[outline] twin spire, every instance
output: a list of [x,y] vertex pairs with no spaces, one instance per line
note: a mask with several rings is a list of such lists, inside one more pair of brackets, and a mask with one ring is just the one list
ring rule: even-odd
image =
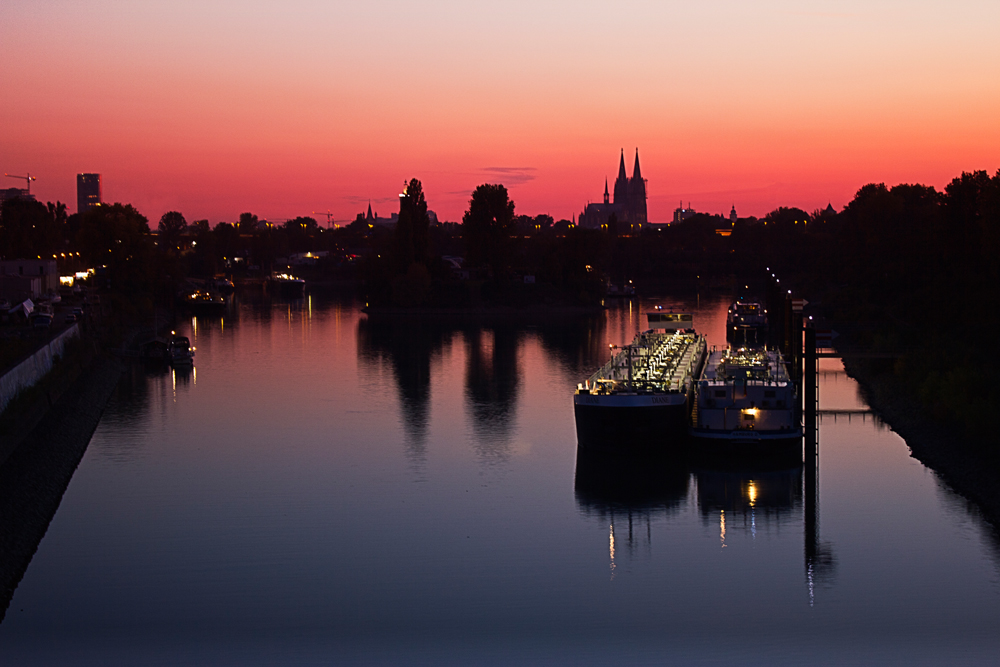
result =
[[[621,149],[620,163],[618,177],[622,181],[628,180],[624,158],[624,150]],[[638,152],[636,148],[632,179],[641,179],[641,173]]]

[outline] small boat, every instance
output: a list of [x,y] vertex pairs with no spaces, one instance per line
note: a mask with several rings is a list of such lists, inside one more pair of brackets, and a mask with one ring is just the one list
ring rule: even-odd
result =
[[170,341],[167,348],[169,362],[175,366],[184,366],[193,365],[193,359],[195,352],[195,348],[190,345],[190,341],[187,337],[174,335]]
[[183,304],[193,311],[205,314],[220,313],[226,308],[226,299],[220,294],[205,290],[199,289],[183,294],[181,301]]
[[305,280],[296,277],[287,273],[276,273],[271,276],[269,281],[272,285],[276,286],[282,296],[293,298],[300,298],[304,295],[305,287]]

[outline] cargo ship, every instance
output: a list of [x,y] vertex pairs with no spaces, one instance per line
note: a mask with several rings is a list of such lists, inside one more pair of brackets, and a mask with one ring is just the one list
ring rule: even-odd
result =
[[780,351],[763,348],[729,348],[724,350],[712,350],[697,383],[692,414],[693,446],[698,453],[730,457],[801,456],[802,432],[795,385],[789,375]]
[[729,307],[727,317],[727,341],[737,347],[744,346],[763,346],[767,341],[767,333],[768,323],[766,311],[759,302],[748,302],[741,299],[735,302]]
[[619,349],[608,363],[577,387],[574,397],[574,409],[579,447],[587,449],[650,454],[668,454],[686,449],[691,400],[694,385],[705,361],[707,346],[705,338],[694,331],[692,315],[685,313],[654,312],[646,315],[650,329],[637,335],[632,343]]

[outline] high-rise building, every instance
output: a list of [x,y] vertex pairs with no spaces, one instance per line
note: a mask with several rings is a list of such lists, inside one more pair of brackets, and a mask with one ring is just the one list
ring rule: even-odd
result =
[[614,184],[613,201],[609,202],[609,195],[607,179],[602,204],[589,204],[579,217],[579,226],[587,228],[601,228],[608,224],[609,218],[614,215],[620,231],[626,228],[638,231],[647,223],[647,205],[646,182],[642,177],[639,164],[638,149],[636,152],[632,178],[627,177],[623,150],[621,154],[618,176]]
[[78,213],[82,213],[87,210],[102,203],[101,180],[100,174],[94,173],[81,173],[77,175],[77,189]]

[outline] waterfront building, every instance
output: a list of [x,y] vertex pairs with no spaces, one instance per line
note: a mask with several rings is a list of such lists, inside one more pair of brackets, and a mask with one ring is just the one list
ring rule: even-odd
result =
[[78,213],[82,213],[87,210],[102,203],[101,180],[100,174],[94,173],[79,173],[77,176],[77,191]]
[[638,231],[648,223],[647,210],[647,193],[646,180],[642,178],[639,161],[638,148],[636,151],[632,177],[627,177],[623,149],[621,155],[618,176],[614,184],[612,201],[606,178],[603,203],[589,203],[579,218],[579,227],[594,229],[606,228],[610,217],[614,215],[621,233],[631,228]]
[[12,300],[22,300],[26,298],[36,299],[48,292],[54,292],[58,290],[59,284],[59,275],[56,261],[45,259],[15,259],[13,260],[0,260],[0,292],[4,298]]

